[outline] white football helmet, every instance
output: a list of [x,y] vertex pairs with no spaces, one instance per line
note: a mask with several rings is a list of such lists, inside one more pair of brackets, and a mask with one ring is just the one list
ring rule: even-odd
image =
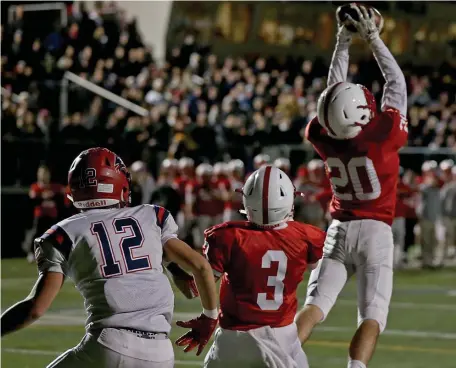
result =
[[194,161],[192,158],[186,157],[182,157],[179,161],[178,163],[179,169],[192,168],[194,167]]
[[254,167],[258,170],[261,166],[266,165],[270,162],[270,156],[266,154],[259,154],[254,157]]
[[318,121],[325,129],[330,137],[342,140],[355,138],[362,130],[376,115],[376,104],[375,99],[371,92],[365,87],[361,85],[345,82],[340,82],[327,87],[323,92],[319,98],[317,108]]
[[285,172],[289,172],[291,167],[291,164],[289,159],[288,158],[280,157],[281,158],[277,158],[274,162],[274,166],[275,166]]
[[446,159],[442,161],[441,161],[439,165],[440,170],[445,171],[451,171],[451,170],[454,165],[454,161],[451,159]]
[[438,167],[438,165],[436,161],[434,160],[428,160],[423,163],[421,169],[423,173],[435,171]]
[[227,171],[227,164],[223,162],[216,162],[213,167],[213,174],[217,176],[221,175],[225,175]]
[[273,166],[263,166],[251,174],[245,184],[242,190],[243,198],[243,203],[248,220],[253,223],[260,226],[276,226],[292,218],[293,214],[293,205],[296,192],[293,184],[288,176],[281,170]]
[[235,160],[231,160],[228,164],[228,171],[231,173],[237,172],[241,174],[239,175],[243,175],[244,173],[244,164],[242,160],[238,159],[233,159]]
[[178,167],[178,160],[174,159],[171,159],[167,158],[163,160],[161,166],[164,169],[174,169]]
[[196,168],[196,173],[197,177],[211,176],[213,173],[213,168],[210,164],[206,163],[200,163]]

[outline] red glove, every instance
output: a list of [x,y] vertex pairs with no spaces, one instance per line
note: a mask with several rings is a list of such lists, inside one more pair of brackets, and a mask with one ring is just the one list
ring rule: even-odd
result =
[[214,331],[216,327],[218,322],[218,318],[216,319],[210,318],[203,314],[202,314],[196,318],[186,322],[182,321],[177,321],[176,325],[183,328],[190,328],[191,330],[176,340],[176,345],[181,346],[186,346],[183,352],[188,352],[192,350],[199,345],[198,350],[196,355],[199,356],[208,342]]

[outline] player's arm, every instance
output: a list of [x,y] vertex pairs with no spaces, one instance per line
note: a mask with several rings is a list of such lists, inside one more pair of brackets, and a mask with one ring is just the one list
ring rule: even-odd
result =
[[39,239],[35,242],[35,254],[39,270],[39,275],[38,279],[29,295],[24,299],[6,310],[1,317],[1,335],[3,336],[23,328],[31,324],[41,317],[49,308],[63,285],[64,279],[64,266],[65,260],[60,251],[55,248],[51,241]]
[[328,81],[328,86],[338,82],[345,82],[347,78],[348,67],[349,59],[349,48],[351,43],[352,37],[350,33],[343,24],[339,23],[339,18],[336,16],[338,24],[338,30],[336,38],[336,43],[335,48],[333,53],[329,70]]
[[208,316],[214,316],[211,318],[216,318],[218,314],[217,309],[217,295],[215,282],[211,267],[205,258],[184,242],[176,238],[171,238],[164,244],[164,248],[166,259],[175,263],[185,269],[189,269],[192,273],[196,283],[200,295],[203,308],[207,312]]
[[196,356],[199,356],[209,341],[218,323],[217,294],[215,282],[210,265],[204,257],[185,243],[176,238],[171,238],[165,243],[164,248],[167,258],[182,267],[190,269],[192,271],[200,295],[203,311],[199,317],[186,321],[180,321],[176,322],[177,326],[191,330],[175,341],[177,345],[185,347],[184,352],[188,352],[198,347]]
[[360,21],[359,22],[351,20],[362,37],[368,42],[385,80],[384,90],[382,100],[382,111],[392,108],[397,109],[402,116],[406,116],[407,106],[407,91],[405,78],[403,73],[392,54],[379,36],[379,32],[374,19],[374,15],[372,10],[368,11],[365,7],[361,6],[351,5],[358,13]]
[[186,322],[177,322],[177,325],[184,328],[192,329],[175,342],[180,346],[186,346],[185,352],[191,351],[198,346],[197,355],[200,355],[212,335],[218,322],[217,295],[215,282],[210,265],[204,257],[182,241],[177,238],[177,234],[178,226],[167,210],[158,223],[162,230],[161,240],[162,241],[165,260],[173,262],[184,269],[189,269],[193,274],[200,295],[203,308],[203,313],[198,317]]

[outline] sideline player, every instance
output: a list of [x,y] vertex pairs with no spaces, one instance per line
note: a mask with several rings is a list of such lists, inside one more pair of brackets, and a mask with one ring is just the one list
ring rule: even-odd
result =
[[326,318],[347,280],[356,273],[358,288],[358,328],[350,344],[348,368],[365,368],[373,355],[378,337],[385,328],[392,290],[393,272],[393,240],[391,226],[394,214],[399,166],[398,150],[407,142],[407,127],[406,114],[407,98],[405,78],[394,58],[381,39],[372,15],[362,6],[351,5],[359,13],[359,21],[352,21],[362,38],[368,42],[386,81],[382,101],[381,111],[377,113],[374,97],[364,86],[346,83],[348,60],[348,50],[351,38],[344,26],[339,25],[338,38],[330,69],[328,82],[329,86],[320,97],[317,110],[318,116],[309,124],[306,133],[308,139],[325,162],[333,193],[330,209],[333,220],[328,230],[322,260],[312,273],[309,282],[305,307],[296,317],[301,341],[306,341],[315,325]]
[[81,153],[72,163],[68,177],[73,203],[81,212],[54,225],[35,241],[35,250],[39,273],[39,278],[29,296],[6,311],[1,318],[1,330],[2,336],[27,326],[43,315],[50,306],[61,288],[65,276],[71,278],[84,298],[87,313],[86,334],[78,346],[65,352],[47,367],[84,367],[165,368],[174,366],[174,355],[172,345],[168,337],[171,327],[174,299],[170,284],[162,269],[162,262],[164,258],[192,271],[201,296],[203,312],[191,332],[192,344],[204,348],[217,324],[217,300],[216,287],[210,265],[203,257],[177,238],[177,226],[168,211],[162,207],[146,205],[129,208],[130,186],[130,175],[121,159],[112,152],[104,148],[92,148]]
[[291,180],[284,172],[274,166],[263,166],[249,177],[242,190],[244,207],[248,221],[233,221],[214,226],[206,231],[205,253],[217,278],[221,278],[220,295],[220,327],[216,333],[214,342],[206,357],[204,366],[208,368],[221,367],[252,367],[303,368],[308,367],[307,359],[301,347],[294,319],[297,309],[296,292],[307,266],[314,267],[322,255],[325,233],[316,227],[293,221],[293,204],[296,192]]

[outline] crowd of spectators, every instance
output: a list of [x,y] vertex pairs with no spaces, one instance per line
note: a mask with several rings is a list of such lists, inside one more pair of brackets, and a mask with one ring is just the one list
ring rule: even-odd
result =
[[[220,202],[220,182],[225,190],[241,185],[244,177],[238,169],[248,172],[262,163],[253,160],[266,146],[306,144],[303,134],[305,126],[316,115],[316,99],[325,86],[328,67],[323,60],[253,57],[219,58],[206,47],[199,46],[196,35],[188,34],[183,43],[170,49],[165,62],[154,61],[152,46],[144,44],[134,19],[129,19],[114,2],[100,2],[92,11],[86,11],[82,2],[68,7],[69,26],[40,36],[23,21],[23,8],[17,6],[14,22],[2,25],[2,154],[13,159],[3,161],[2,185],[29,185],[35,181],[38,166],[38,180],[32,186],[29,194],[35,208],[34,221],[24,242],[26,250],[33,236],[58,218],[71,213],[71,206],[65,198],[65,188],[57,183],[64,184],[66,172],[72,159],[83,149],[94,145],[107,146],[123,157],[133,174],[133,204],[153,202],[174,208],[175,215],[184,214],[180,221],[186,237],[194,229],[199,230],[192,221],[207,215],[198,212],[198,201],[210,198]],[[444,63],[437,69],[403,65],[409,92],[409,146],[448,147],[456,152],[455,69]],[[414,244],[418,219],[424,244],[434,243],[435,225],[441,218],[447,228],[454,228],[454,177],[447,176],[448,186],[436,181],[436,166],[430,160],[433,174],[428,176],[423,169],[423,183],[416,179],[410,169],[402,177],[395,228],[401,250]],[[314,160],[303,166],[301,158],[294,166],[286,157],[278,161],[284,170],[294,175],[296,187],[309,193],[307,203],[296,203],[296,217],[324,228],[330,189],[324,179],[321,162]],[[146,109],[146,116],[139,116],[74,84],[70,84],[68,113],[61,119],[60,81],[67,70]],[[366,84],[381,101],[382,77],[374,59],[349,64],[348,81]],[[204,175],[194,170],[201,162],[215,163],[213,177],[204,185]],[[233,206],[232,197],[228,195],[220,209],[220,219],[228,213],[236,217],[239,201]],[[453,207],[435,206],[441,193],[451,199]],[[232,160],[234,170],[220,174],[221,162]],[[193,182],[193,191],[189,197],[181,183]],[[433,249],[424,252],[425,263],[434,258]],[[185,207],[190,201],[194,207],[187,211]],[[452,245],[455,241],[453,232],[452,239],[445,242]],[[43,162],[52,168],[52,183],[50,172]]]
[[[82,147],[95,144],[110,147],[124,157],[128,163],[142,158],[155,173],[158,158],[190,156],[197,162],[241,158],[249,167],[253,156],[269,145],[303,143],[304,127],[315,114],[317,96],[325,88],[327,65],[321,60],[264,58],[219,58],[210,52],[210,47],[200,47],[194,35],[188,35],[182,45],[171,48],[164,63],[155,63],[152,46],[144,44],[134,19],[128,19],[123,11],[113,2],[101,2],[92,11],[86,11],[83,3],[76,2],[68,8],[69,25],[38,39],[24,24],[22,7],[17,7],[14,22],[2,26],[2,142],[16,142],[8,146],[19,159],[14,168],[18,183],[29,184],[33,178],[23,172],[28,166],[33,174],[40,161],[47,161],[62,180],[72,156]],[[449,147],[456,150],[455,71],[449,63],[434,69],[403,66],[408,81],[410,125],[409,146]],[[139,116],[100,97],[75,84],[71,83],[68,114],[60,119],[59,82],[67,70],[143,107],[150,113],[146,116]],[[375,61],[369,60],[350,64],[347,80],[367,85],[381,101],[382,77]],[[27,141],[28,153],[35,149],[32,160],[21,161],[17,142]]]

